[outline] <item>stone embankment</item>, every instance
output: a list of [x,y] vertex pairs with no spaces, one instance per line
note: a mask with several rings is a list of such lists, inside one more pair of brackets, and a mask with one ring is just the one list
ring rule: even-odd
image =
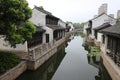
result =
[[39,54],[36,54],[36,57],[33,59],[35,60],[27,58],[25,59],[26,58],[22,59],[22,60],[18,65],[11,69],[7,71],[7,72],[0,76],[0,80],[14,80],[25,71],[28,69],[31,70],[36,70],[38,68],[50,58],[57,52],[57,47],[59,46],[69,39],[70,35],[76,32],[77,31],[71,31],[73,32],[66,33],[66,35],[61,39],[55,42],[53,46],[53,43],[51,47],[50,48],[48,44],[48,48],[45,48],[49,50],[44,50],[44,52],[42,53],[45,53],[39,56]]

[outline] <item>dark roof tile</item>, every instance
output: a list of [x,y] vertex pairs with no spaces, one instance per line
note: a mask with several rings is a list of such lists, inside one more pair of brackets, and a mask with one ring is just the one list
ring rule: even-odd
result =
[[48,27],[54,30],[54,31],[57,30],[61,30],[66,29],[62,27],[57,25],[47,25],[47,27]]
[[111,24],[109,23],[103,23],[103,24],[97,27],[96,27],[92,29],[97,31],[111,26]]
[[110,27],[100,30],[99,32],[109,35],[120,37],[120,22],[118,22],[118,23]]
[[60,19],[55,16],[51,14],[53,13],[51,13],[39,7],[35,6],[34,8],[41,12],[46,13],[44,14],[48,14],[46,15],[57,19]]
[[36,26],[35,24],[36,28],[36,32],[45,32],[47,30],[42,29],[41,26]]

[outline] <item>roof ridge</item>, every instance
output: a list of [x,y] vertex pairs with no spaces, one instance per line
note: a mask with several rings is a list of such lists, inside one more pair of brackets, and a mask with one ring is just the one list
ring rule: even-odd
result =
[[42,9],[39,7],[35,6],[34,8],[35,8],[40,11],[46,14],[52,15],[52,13],[43,9]]

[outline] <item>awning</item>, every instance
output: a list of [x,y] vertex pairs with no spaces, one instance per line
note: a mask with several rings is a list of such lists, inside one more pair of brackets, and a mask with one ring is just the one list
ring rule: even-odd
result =
[[48,27],[55,31],[56,30],[62,30],[66,29],[62,27],[57,25],[47,25],[47,27]]
[[41,32],[42,33],[46,31],[47,30],[42,29],[41,26],[36,26],[35,24],[36,28],[36,32]]

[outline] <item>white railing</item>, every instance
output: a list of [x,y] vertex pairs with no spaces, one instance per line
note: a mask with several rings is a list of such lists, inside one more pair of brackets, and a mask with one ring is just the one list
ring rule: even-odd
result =
[[42,44],[31,49],[29,49],[29,54],[28,52],[29,56],[29,60],[34,60],[38,58],[39,58],[44,55],[50,50],[55,47],[55,41],[50,41],[52,42]]

